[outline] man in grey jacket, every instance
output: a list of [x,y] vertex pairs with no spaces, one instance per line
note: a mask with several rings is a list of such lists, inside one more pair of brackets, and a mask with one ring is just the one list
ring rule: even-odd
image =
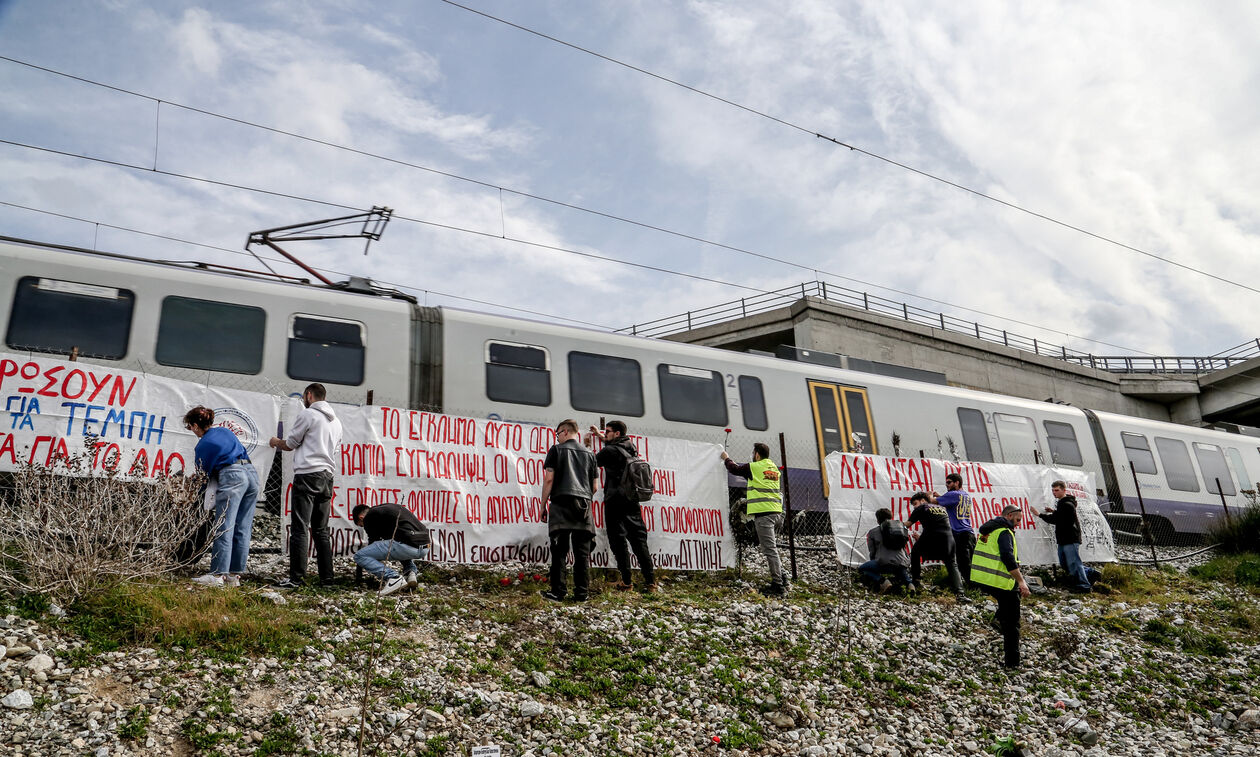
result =
[[574,601],[583,602],[589,598],[589,561],[595,535],[591,506],[598,474],[595,456],[579,442],[580,432],[576,421],[567,418],[556,427],[556,444],[550,448],[544,461],[544,475],[541,498],[545,506],[550,501],[544,514],[548,523],[551,552],[550,590],[542,593],[544,598],[562,602],[566,596],[565,564],[571,548],[574,556]]
[[334,476],[343,431],[341,423],[326,400],[326,389],[322,384],[314,383],[305,388],[302,399],[305,409],[298,414],[285,438],[275,437],[270,439],[269,446],[284,451],[294,451],[294,478],[291,493],[291,521],[289,537],[289,577],[274,586],[283,590],[302,586],[307,569],[310,537],[314,538],[320,583],[326,587],[334,582],[331,540],[328,525]]
[[892,575],[905,590],[910,591],[913,586],[909,575],[910,557],[907,549],[908,541],[908,532],[903,523],[893,520],[892,511],[884,507],[876,512],[877,525],[866,534],[869,560],[858,567],[864,581],[869,588],[886,594],[895,585],[885,576]]

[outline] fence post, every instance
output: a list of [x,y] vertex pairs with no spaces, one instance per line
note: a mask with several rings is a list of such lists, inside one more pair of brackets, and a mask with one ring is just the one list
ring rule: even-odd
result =
[[941,329],[946,330],[945,318],[945,314],[943,313],[939,313],[940,319]]
[[746,304],[745,298],[741,298],[740,302],[741,306],[741,313],[742,317],[747,317]]
[[368,389],[366,396],[366,405],[371,406],[374,404],[374,390]]
[[688,331],[692,330],[692,324],[691,311],[687,311],[687,317]]
[[792,580],[797,581],[797,566],[796,551],[794,539],[794,528],[790,498],[790,490],[784,432],[780,432],[779,437],[782,469],[781,488],[784,510],[786,518]]
[[908,305],[903,302],[903,319],[909,322],[908,311]]
[[1034,353],[1038,355],[1039,355],[1039,350],[1038,341],[1035,337],[1033,340],[1034,349]]
[[1009,346],[1007,330],[1003,330],[1002,335],[1003,333],[1003,342],[1004,346]]
[[820,282],[821,286],[822,297],[825,301],[828,297],[825,280]]
[[1153,537],[1151,533],[1142,495],[1139,482],[1136,475],[1136,471],[1131,465],[1131,472],[1137,494],[1140,509],[1142,516],[1142,524],[1141,531],[1144,538],[1150,546],[1152,555],[1152,562],[1158,569],[1158,560]]
[[1221,498],[1222,506],[1224,510],[1227,524],[1232,524],[1232,520],[1224,494],[1221,485],[1220,477],[1216,477],[1215,479],[1218,490],[1218,494]]
[[863,302],[864,310],[868,311],[870,310],[869,303],[869,295],[867,292],[863,292]]

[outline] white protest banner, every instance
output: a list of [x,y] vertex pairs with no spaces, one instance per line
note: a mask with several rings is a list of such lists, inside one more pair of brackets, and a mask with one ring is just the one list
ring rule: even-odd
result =
[[200,404],[215,410],[215,426],[227,427],[237,435],[264,482],[274,456],[266,441],[279,416],[280,399],[271,395],[227,389],[117,369],[110,366],[0,353],[0,393],[9,422],[0,426],[0,470],[12,471],[24,464],[49,465],[82,452],[85,438],[95,440],[91,464],[92,473],[120,472],[149,479],[194,471],[196,436],[184,428],[183,415]]
[[[876,525],[875,511],[884,507],[891,510],[894,518],[905,521],[911,512],[910,500],[915,492],[945,492],[945,477],[952,472],[963,476],[963,489],[970,494],[972,525],[978,529],[985,521],[998,516],[1008,503],[1021,507],[1022,514],[1015,531],[1022,565],[1057,565],[1057,546],[1053,525],[1036,518],[1036,513],[1055,506],[1050,483],[1062,479],[1077,502],[1082,532],[1081,559],[1090,562],[1115,562],[1115,549],[1111,531],[1095,500],[1094,474],[1076,470],[1041,466],[947,461],[917,458],[897,458],[836,452],[829,455],[825,461],[829,493],[828,503],[837,553],[842,562],[854,567],[869,559],[864,535]],[[918,525],[912,531],[912,538],[918,537]]]
[[[366,543],[366,535],[349,520],[355,505],[402,504],[431,529],[431,561],[462,564],[491,564],[509,561],[544,563],[551,561],[547,526],[541,519],[543,504],[540,498],[546,453],[555,442],[554,428],[385,407],[335,405],[334,410],[344,426],[339,465],[335,473],[330,525],[334,554],[348,555]],[[726,475],[719,458],[720,445],[656,437],[631,436],[642,456],[653,466],[655,496],[641,505],[653,560],[658,569],[715,570],[734,567],[734,542],[729,530]],[[591,558],[592,567],[615,567],[606,542],[602,487],[591,506],[598,537]],[[292,455],[285,455],[281,537],[287,551],[291,515]],[[301,408],[301,404],[292,400],[285,410],[286,426]]]

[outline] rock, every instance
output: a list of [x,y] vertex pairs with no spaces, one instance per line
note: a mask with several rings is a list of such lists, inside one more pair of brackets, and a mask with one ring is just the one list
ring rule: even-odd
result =
[[863,754],[871,754],[874,752],[874,748],[871,744],[867,743],[863,743],[858,746],[858,750]]
[[528,700],[520,705],[519,711],[521,716],[525,718],[534,718],[540,716],[545,712],[545,708],[542,704],[532,700]]
[[329,712],[328,715],[331,719],[342,720],[357,717],[360,713],[360,709],[356,707],[346,707]]
[[34,673],[38,673],[52,669],[54,666],[54,661],[50,656],[41,653],[36,655],[26,663],[25,667]]
[[532,674],[532,679],[535,685],[541,688],[545,688],[551,684],[551,678],[541,671],[534,671]]
[[1238,716],[1235,727],[1239,729],[1253,729],[1260,728],[1260,709],[1248,709]]
[[6,654],[7,658],[13,658],[25,655],[30,653],[34,650],[27,646],[16,644],[8,646]]
[[1088,730],[1087,732],[1080,736],[1081,743],[1087,747],[1091,747],[1097,744],[1099,740],[1099,734],[1092,730]]
[[110,751],[107,746],[101,746],[96,749],[94,753],[94,757],[109,757]]
[[277,605],[285,605],[288,603],[286,598],[283,595],[276,591],[266,591],[259,594],[260,597],[271,601]]
[[431,709],[425,709],[422,714],[425,721],[437,724],[445,724],[447,720],[445,716]]
[[965,751],[970,752],[979,752],[979,747],[978,743],[973,740],[968,740],[963,742],[962,746]]
[[781,729],[792,729],[795,725],[795,719],[785,713],[779,712],[770,716],[770,721],[777,727]]
[[18,689],[13,691],[2,699],[0,699],[0,704],[11,709],[28,709],[32,707],[34,703],[31,694],[24,689]]
[[340,644],[348,642],[352,639],[353,635],[350,629],[345,629],[332,637],[331,640],[333,643]]

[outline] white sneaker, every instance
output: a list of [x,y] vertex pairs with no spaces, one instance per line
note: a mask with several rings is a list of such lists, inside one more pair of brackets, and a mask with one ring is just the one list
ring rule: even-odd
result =
[[236,574],[230,574],[223,577],[223,585],[226,587],[239,587],[241,582],[240,575]]
[[218,574],[206,574],[192,579],[192,582],[201,585],[216,588],[222,588],[224,585],[224,577]]
[[410,571],[405,574],[404,578],[408,588],[415,589],[418,585],[418,577],[416,571]]
[[378,596],[387,596],[396,592],[407,585],[407,581],[401,576],[397,576],[387,581],[378,592]]

